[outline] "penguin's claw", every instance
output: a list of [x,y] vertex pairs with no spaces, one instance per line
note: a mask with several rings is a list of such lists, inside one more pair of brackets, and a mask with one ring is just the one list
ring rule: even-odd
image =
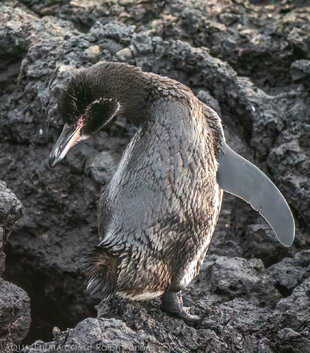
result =
[[181,292],[167,292],[162,296],[162,300],[161,309],[172,316],[179,318],[186,322],[188,324],[196,324],[200,322],[201,318],[196,315],[193,315],[188,312],[189,308],[183,307],[183,303],[182,296]]
[[176,316],[180,318],[186,322],[186,323],[193,324],[199,323],[201,320],[201,318],[199,316],[191,314],[187,311],[189,311],[189,308],[185,307],[184,306]]
[[189,308],[184,307],[179,309],[180,310],[172,310],[166,307],[162,306],[161,305],[161,309],[168,314],[174,317],[181,319],[186,323],[190,325],[194,325],[199,323],[201,320],[201,318],[199,316],[195,315],[193,315],[188,312]]

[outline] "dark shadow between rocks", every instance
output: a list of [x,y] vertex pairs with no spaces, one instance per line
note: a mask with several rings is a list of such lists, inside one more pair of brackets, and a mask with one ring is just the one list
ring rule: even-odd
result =
[[[52,276],[34,269],[31,263],[31,259],[24,256],[14,254],[9,244],[5,247],[6,257],[6,271],[4,275],[5,279],[17,285],[25,290],[31,299],[31,317],[32,321],[29,333],[22,344],[30,344],[37,340],[52,341],[52,331],[55,326],[63,330],[74,326],[79,322],[88,317],[96,317],[96,313],[92,299],[77,302],[78,298],[84,297],[85,283],[81,278],[74,278],[74,275],[55,272]],[[72,293],[68,296],[64,296],[63,286],[68,286],[76,288],[76,297]],[[51,285],[58,287],[51,296],[49,288]],[[72,306],[81,308],[73,312]]]

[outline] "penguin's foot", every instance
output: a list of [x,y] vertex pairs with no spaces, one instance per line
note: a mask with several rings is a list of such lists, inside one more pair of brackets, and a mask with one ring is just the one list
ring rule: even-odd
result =
[[180,318],[189,324],[193,324],[197,323],[201,320],[198,316],[188,313],[188,308],[184,307],[183,306],[182,292],[181,291],[177,292],[168,291],[163,294],[162,299],[161,309],[165,312],[166,312],[176,317]]

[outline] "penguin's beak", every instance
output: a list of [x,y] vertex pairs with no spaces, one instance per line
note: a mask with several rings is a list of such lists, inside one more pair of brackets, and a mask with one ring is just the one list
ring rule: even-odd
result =
[[78,141],[80,137],[80,131],[82,127],[81,125],[76,126],[72,126],[65,124],[63,128],[62,132],[49,156],[49,164],[51,168],[53,167],[64,158],[67,153],[71,147],[75,145]]

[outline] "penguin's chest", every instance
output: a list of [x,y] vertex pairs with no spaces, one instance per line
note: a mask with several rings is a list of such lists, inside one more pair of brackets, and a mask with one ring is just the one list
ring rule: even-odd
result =
[[108,187],[107,191],[110,205],[119,222],[123,223],[123,230],[128,225],[132,229],[147,228],[155,233],[159,232],[158,227],[164,228],[169,227],[175,232],[177,228],[186,232],[191,225],[194,230],[204,226],[212,221],[211,215],[217,193],[216,170],[217,166],[213,151],[208,148],[208,137],[201,133],[194,134],[193,132],[181,134],[161,127],[157,127],[146,131],[140,129],[127,148],[118,168]]

